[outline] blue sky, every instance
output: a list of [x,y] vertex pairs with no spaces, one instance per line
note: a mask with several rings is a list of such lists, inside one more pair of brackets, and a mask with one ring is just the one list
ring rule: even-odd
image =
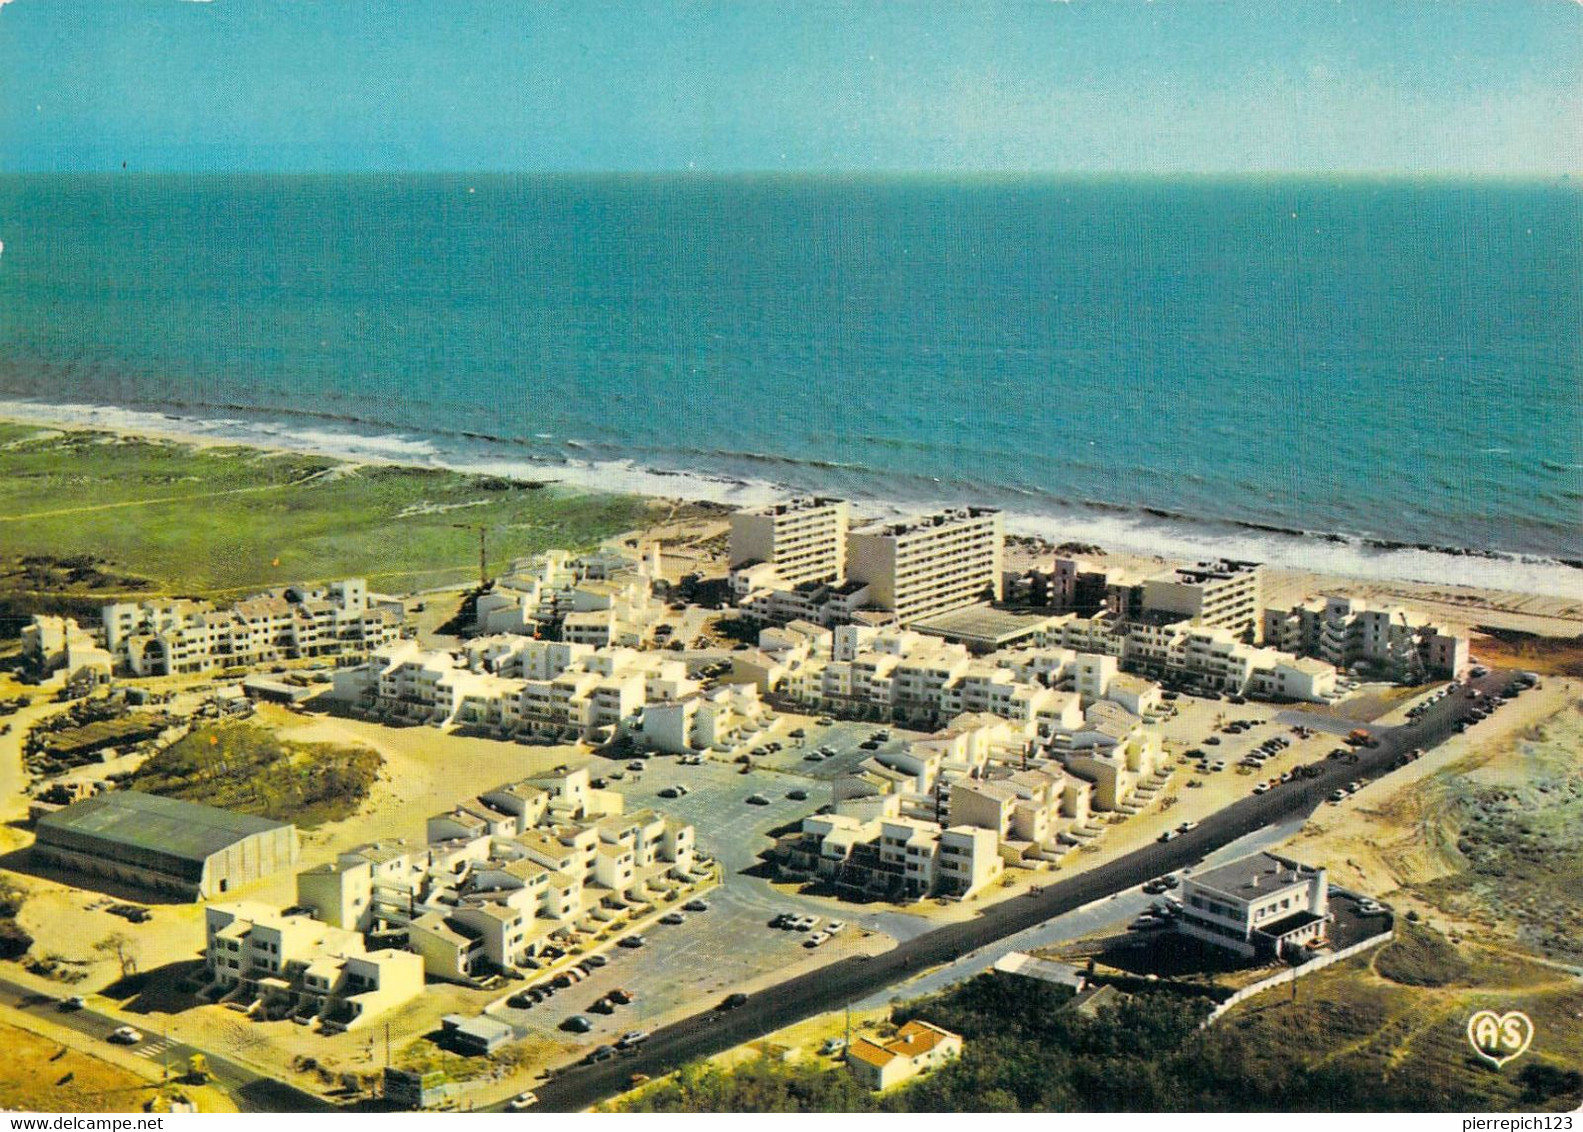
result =
[[207,0],[0,0],[0,170],[154,169],[159,170],[864,170],[1218,173],[1327,171],[1457,175],[1550,175],[1583,170],[1583,4],[1576,0],[1309,0],[1030,0],[1024,3],[737,2],[528,3],[521,0]]

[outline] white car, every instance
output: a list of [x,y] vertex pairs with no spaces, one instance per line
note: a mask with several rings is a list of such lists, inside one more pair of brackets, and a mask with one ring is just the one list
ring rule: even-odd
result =
[[842,931],[846,926],[846,922],[837,920],[838,921],[831,921],[824,929],[828,935],[833,935]]
[[108,1041],[117,1044],[134,1045],[140,1043],[143,1039],[141,1032],[129,1026],[121,1026],[112,1031],[107,1037]]
[[525,1091],[512,1098],[507,1104],[507,1110],[515,1112],[524,1111],[535,1106],[540,1102],[535,1092]]
[[821,945],[830,938],[829,933],[822,931],[818,931],[808,936],[804,942],[804,946],[810,948],[815,948]]

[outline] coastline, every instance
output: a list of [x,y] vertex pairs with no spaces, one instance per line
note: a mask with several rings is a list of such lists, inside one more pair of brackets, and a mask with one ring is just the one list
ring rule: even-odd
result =
[[[1031,555],[1026,540],[1053,546],[1068,542],[1097,545],[1103,552],[1077,555],[1093,564],[1135,572],[1154,571],[1176,563],[1214,556],[1243,557],[1267,563],[1266,598],[1270,605],[1289,604],[1320,593],[1341,592],[1370,600],[1407,602],[1458,628],[1486,625],[1552,637],[1583,635],[1583,570],[1566,563],[1488,552],[1446,553],[1416,548],[1370,550],[1340,536],[1297,537],[1273,529],[1256,533],[1243,524],[1206,525],[1190,533],[1118,519],[1107,524],[1008,511],[1008,569],[1044,562],[1047,554]],[[566,491],[630,494],[658,501],[749,507],[800,490],[797,485],[642,467],[631,461],[454,460],[428,440],[402,435],[373,436],[322,429],[288,429],[275,423],[189,417],[104,406],[56,405],[0,400],[0,422],[49,430],[84,431],[205,448],[242,447],[270,453],[319,456],[348,464],[435,469],[554,485]],[[963,500],[900,504],[881,500],[853,499],[860,513],[886,518],[933,506],[959,506]]]

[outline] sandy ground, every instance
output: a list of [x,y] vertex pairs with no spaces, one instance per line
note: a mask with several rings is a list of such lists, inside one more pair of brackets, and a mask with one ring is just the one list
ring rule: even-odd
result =
[[[157,1092],[162,1080],[162,1067],[158,1062],[136,1056],[125,1048],[98,1041],[41,1015],[0,1005],[0,1047],[6,1051],[6,1070],[0,1074],[0,1107],[10,1110],[57,1112],[142,1112],[145,1102]],[[237,1112],[235,1104],[215,1087],[182,1085],[179,1089],[205,1113]]]
[[[1445,922],[1444,913],[1412,895],[1413,886],[1447,875],[1455,864],[1435,851],[1424,829],[1436,816],[1425,808],[1429,781],[1447,774],[1471,776],[1486,784],[1517,780],[1523,768],[1518,756],[1518,737],[1539,723],[1572,709],[1583,687],[1576,681],[1550,679],[1538,690],[1529,692],[1435,749],[1421,759],[1365,786],[1344,804],[1322,806],[1286,846],[1292,855],[1306,862],[1327,867],[1334,883],[1391,900],[1402,912],[1411,909]],[[1476,933],[1480,926],[1464,923],[1456,926]]]

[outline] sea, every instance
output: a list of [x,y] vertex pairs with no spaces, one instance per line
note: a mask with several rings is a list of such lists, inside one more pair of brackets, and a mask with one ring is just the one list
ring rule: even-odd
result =
[[797,491],[843,495],[878,517],[965,502],[1005,508],[1010,531],[1109,549],[1187,557],[1227,554],[1308,569],[1583,596],[1583,198],[1577,183],[1326,178],[1069,178],[1046,176],[510,175],[202,176],[130,174],[0,176],[0,416],[183,434],[749,505]]

